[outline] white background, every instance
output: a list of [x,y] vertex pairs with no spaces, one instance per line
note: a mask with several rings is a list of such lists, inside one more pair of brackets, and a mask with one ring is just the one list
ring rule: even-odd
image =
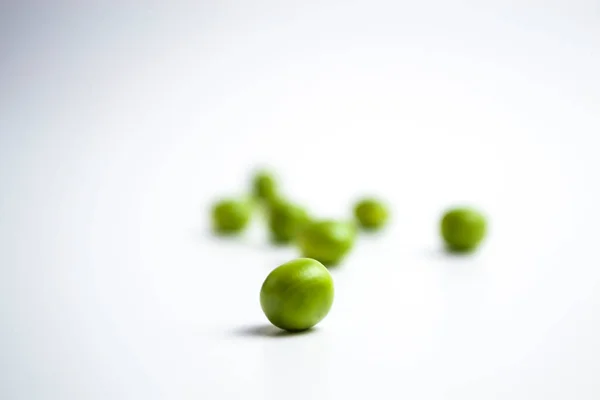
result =
[[[5,399],[462,399],[600,399],[600,258],[598,254],[600,142],[600,8],[597,2],[503,2],[499,4],[431,1],[201,1],[199,5],[72,2],[1,4],[0,22],[0,398]],[[220,240],[210,235],[207,208],[221,196],[245,194],[253,167],[269,164],[280,174],[286,193],[322,217],[348,217],[353,200],[364,194],[378,195],[390,202],[393,221],[383,234],[362,238],[348,260],[333,272],[337,296],[330,314],[313,333],[282,337],[269,328],[257,302],[261,283],[271,269],[297,255],[293,248],[271,248],[258,218],[250,233],[238,240]],[[481,251],[471,257],[447,256],[441,249],[436,230],[440,213],[449,205],[467,203],[483,209],[490,219],[490,236]]]

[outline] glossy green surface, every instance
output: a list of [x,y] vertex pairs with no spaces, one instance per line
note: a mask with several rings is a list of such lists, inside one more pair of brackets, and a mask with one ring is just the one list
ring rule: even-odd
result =
[[216,233],[223,234],[234,234],[243,231],[248,225],[251,218],[252,206],[250,202],[244,200],[226,199],[215,204],[212,209],[212,218],[213,228]]
[[328,313],[332,305],[334,297],[334,287],[333,280],[328,270],[322,264],[315,260],[307,258],[299,258],[283,264],[272,271],[267,277],[262,286],[260,294],[260,301],[263,312],[272,324],[287,331],[301,331],[311,328],[323,319]]
[[297,238],[297,242],[303,256],[313,258],[328,266],[338,264],[349,252],[354,244],[356,233],[356,227],[354,223],[343,221],[324,220],[308,223],[300,232]]
[[265,170],[261,170],[255,174],[252,183],[252,191],[255,197],[259,199],[264,200],[270,201],[275,200],[278,194],[278,190],[277,183],[275,176],[270,172]]
[[472,208],[462,207],[464,208],[455,208],[446,212],[442,218],[440,226],[442,236],[447,246],[448,250],[458,252],[467,252],[475,250],[485,237],[487,226],[486,219],[482,213]]
[[268,222],[272,240],[277,243],[288,243],[294,240],[301,228],[305,226],[309,221],[309,217],[306,211],[302,208],[294,204],[281,200],[272,202],[270,205],[268,211]]
[[375,199],[363,199],[356,204],[354,211],[355,216],[361,228],[368,230],[376,230],[382,228],[386,223],[388,219],[388,213],[387,209],[383,203]]

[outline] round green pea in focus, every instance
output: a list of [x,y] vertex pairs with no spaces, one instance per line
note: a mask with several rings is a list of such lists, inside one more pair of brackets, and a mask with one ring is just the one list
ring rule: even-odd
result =
[[276,178],[273,174],[265,170],[261,170],[255,174],[252,183],[252,191],[255,197],[259,199],[270,201],[276,199],[278,190]]
[[443,215],[440,226],[441,230],[441,234],[447,246],[448,250],[458,252],[469,252],[475,250],[485,237],[487,224],[484,215],[475,209],[463,207],[461,208],[455,208],[448,211]]
[[270,206],[268,212],[268,222],[271,234],[271,237],[274,242],[283,244],[293,241],[302,227],[308,223],[309,217],[306,211],[302,208],[294,204],[281,200],[273,202]]
[[366,230],[376,230],[382,228],[386,223],[388,219],[388,213],[387,209],[383,203],[374,199],[363,199],[356,204],[354,211],[355,216],[360,226]]
[[349,253],[354,244],[356,233],[356,227],[354,223],[343,221],[324,220],[308,223],[300,232],[297,238],[297,242],[303,256],[316,259],[325,265],[330,266],[337,264]]
[[272,324],[282,329],[293,332],[309,329],[321,321],[328,313],[332,305],[334,297],[334,287],[333,280],[328,270],[316,260],[308,258],[300,258],[288,262],[279,266],[268,275],[262,286],[260,294],[260,301],[263,312]]
[[248,201],[232,199],[226,199],[215,204],[212,209],[212,221],[214,231],[220,234],[234,234],[239,233],[247,227],[251,218],[252,206]]

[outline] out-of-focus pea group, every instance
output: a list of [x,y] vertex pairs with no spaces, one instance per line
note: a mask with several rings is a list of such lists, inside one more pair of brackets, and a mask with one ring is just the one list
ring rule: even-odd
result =
[[[368,197],[359,200],[346,220],[312,218],[309,211],[284,196],[274,174],[265,169],[254,174],[251,182],[250,195],[242,198],[228,198],[215,203],[212,208],[212,228],[217,235],[238,235],[246,229],[254,215],[262,213],[269,231],[270,240],[277,245],[296,245],[302,258],[290,261],[274,269],[267,277],[261,289],[260,302],[264,313],[275,326],[288,331],[301,331],[311,328],[326,316],[333,302],[333,280],[327,268],[340,264],[353,248],[359,231],[367,232],[381,230],[388,222],[390,217],[387,205],[379,199]],[[466,253],[474,251],[485,238],[487,227],[486,218],[480,211],[468,207],[449,208],[442,216],[440,222],[440,235],[448,251]]]
[[314,259],[327,266],[339,264],[352,249],[359,229],[366,231],[375,231],[384,227],[388,219],[387,207],[379,200],[371,198],[362,199],[355,205],[354,214],[350,213],[346,220],[327,219],[316,219],[303,207],[286,198],[281,191],[275,175],[265,170],[261,170],[254,175],[251,182],[250,195],[244,198],[221,200],[213,206],[212,213],[213,228],[216,233],[222,235],[236,235],[244,231],[255,214],[260,214],[259,209],[263,211],[271,241],[275,244],[295,244],[302,256]]

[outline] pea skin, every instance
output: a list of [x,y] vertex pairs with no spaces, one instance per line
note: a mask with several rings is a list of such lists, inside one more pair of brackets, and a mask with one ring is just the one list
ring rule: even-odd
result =
[[217,234],[226,235],[232,235],[241,233],[248,225],[250,221],[252,212],[252,205],[250,201],[239,199],[226,199],[220,201],[213,205],[212,212],[212,221],[213,229]]
[[340,263],[345,256],[350,252],[354,245],[356,236],[356,225],[352,222],[347,221],[325,220],[314,221],[306,225],[299,234],[297,239],[297,243],[303,256],[315,259],[327,266],[332,266]]
[[252,180],[252,192],[256,199],[266,201],[268,202],[273,201],[277,198],[278,194],[278,185],[277,180],[274,174],[267,170],[261,170],[256,172]]
[[466,253],[476,250],[486,236],[487,230],[487,224],[485,216],[479,211],[475,209],[467,207],[458,207],[446,211],[442,217],[440,224],[440,232],[448,250],[454,252]]
[[283,264],[273,270],[266,278],[261,288],[260,295],[261,307],[267,318],[272,324],[286,331],[295,332],[306,330],[311,328],[322,320],[328,314],[333,303],[334,295],[334,287],[333,280],[327,268],[317,261],[309,258],[299,258]]
[[309,216],[305,209],[295,204],[282,200],[278,200],[271,203],[267,212],[268,224],[271,236],[271,240],[275,243],[282,244],[292,243],[299,232],[309,221]]
[[389,215],[387,208],[381,201],[373,198],[367,198],[361,200],[355,205],[354,212],[355,217],[359,225],[363,230],[374,231],[381,229],[387,222]]

